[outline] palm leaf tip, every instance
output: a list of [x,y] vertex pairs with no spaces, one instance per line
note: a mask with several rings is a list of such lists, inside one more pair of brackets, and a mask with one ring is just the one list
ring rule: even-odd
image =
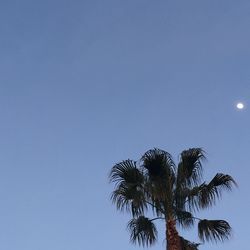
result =
[[140,245],[144,246],[148,246],[152,245],[156,242],[157,238],[157,230],[153,222],[149,219],[143,216],[139,216],[138,218],[135,218],[131,220],[128,224],[128,230],[129,228],[131,234],[130,239],[132,243],[136,243],[136,242]]
[[230,226],[227,221],[221,220],[201,220],[198,224],[198,234],[200,239],[204,242],[205,240],[208,241],[213,241],[215,242],[219,241],[223,241],[229,239],[231,235],[231,231],[232,231]]

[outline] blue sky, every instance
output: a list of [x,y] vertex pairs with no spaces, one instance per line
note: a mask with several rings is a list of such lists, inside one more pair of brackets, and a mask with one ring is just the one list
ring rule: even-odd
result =
[[[190,147],[203,147],[207,153],[208,161],[205,165],[205,178],[209,180],[217,171],[234,175],[240,187],[231,194],[226,194],[217,207],[204,212],[201,216],[226,219],[231,222],[234,232],[234,239],[224,244],[200,246],[200,250],[217,249],[225,250],[246,249],[248,242],[248,221],[250,198],[248,194],[250,140],[249,135],[249,103],[250,9],[250,2],[246,0],[174,0],[120,0],[22,1],[2,0],[0,6],[0,173],[0,248],[6,250],[95,250],[100,249],[115,250],[139,249],[129,243],[129,236],[125,229],[129,217],[116,211],[109,201],[112,186],[108,184],[107,175],[114,163],[127,158],[138,159],[148,149],[158,147],[170,152],[177,159],[180,151]],[[239,99],[246,104],[246,109],[239,112],[234,105]],[[164,249],[164,240],[162,236],[152,250]],[[193,240],[197,239],[196,231],[188,231],[185,236]]]

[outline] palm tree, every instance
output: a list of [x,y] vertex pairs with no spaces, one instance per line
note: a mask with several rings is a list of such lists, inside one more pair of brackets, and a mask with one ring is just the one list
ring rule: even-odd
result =
[[[223,241],[231,236],[231,228],[228,222],[221,220],[210,220],[197,218],[195,213],[202,209],[207,208],[215,204],[217,198],[220,198],[223,190],[230,191],[236,183],[231,176],[220,173],[216,174],[210,182],[202,182],[202,174],[203,170],[202,163],[205,159],[204,152],[201,148],[193,148],[186,150],[181,153],[178,165],[176,166],[171,155],[167,152],[156,148],[146,152],[138,162],[130,160],[123,161],[113,166],[109,176],[110,181],[115,183],[115,188],[111,196],[111,200],[116,206],[118,210],[126,211],[131,213],[132,217],[128,224],[128,228],[131,234],[130,239],[132,243],[137,243],[143,246],[149,246],[154,244],[157,239],[157,230],[154,224],[155,220],[162,220],[165,226],[166,250],[197,250],[199,244],[188,241],[179,235],[176,227],[188,228],[194,226],[195,222],[198,222],[198,235],[201,241]],[[146,214],[151,208],[154,218],[146,218]]]

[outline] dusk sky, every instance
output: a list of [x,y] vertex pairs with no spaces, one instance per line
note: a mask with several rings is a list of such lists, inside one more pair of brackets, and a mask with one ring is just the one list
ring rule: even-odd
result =
[[[204,218],[228,220],[233,228],[233,239],[224,243],[201,245],[200,250],[217,249],[224,250],[249,249],[249,221],[250,199],[249,189],[250,147],[250,0],[73,0],[69,1],[61,0],[2,0],[0,4],[0,144],[0,250],[115,250],[144,249],[130,244],[126,226],[129,216],[116,210],[109,200],[113,186],[108,183],[108,173],[115,163],[130,158],[137,161],[146,150],[156,147],[169,151],[177,161],[182,150],[192,147],[203,147],[209,160],[204,165],[205,171],[204,178],[209,181],[218,171],[232,175],[240,186],[231,193],[226,193],[217,206],[196,215]],[[157,244],[151,250],[165,250],[164,235],[160,235]],[[190,240],[198,241],[196,229],[183,233]],[[244,110],[237,110],[235,106],[239,100],[245,104]]]

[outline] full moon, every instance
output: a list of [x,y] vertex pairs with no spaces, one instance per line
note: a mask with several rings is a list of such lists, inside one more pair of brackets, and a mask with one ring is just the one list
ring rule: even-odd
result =
[[243,109],[244,108],[244,104],[240,102],[238,103],[237,103],[236,107],[239,109]]

